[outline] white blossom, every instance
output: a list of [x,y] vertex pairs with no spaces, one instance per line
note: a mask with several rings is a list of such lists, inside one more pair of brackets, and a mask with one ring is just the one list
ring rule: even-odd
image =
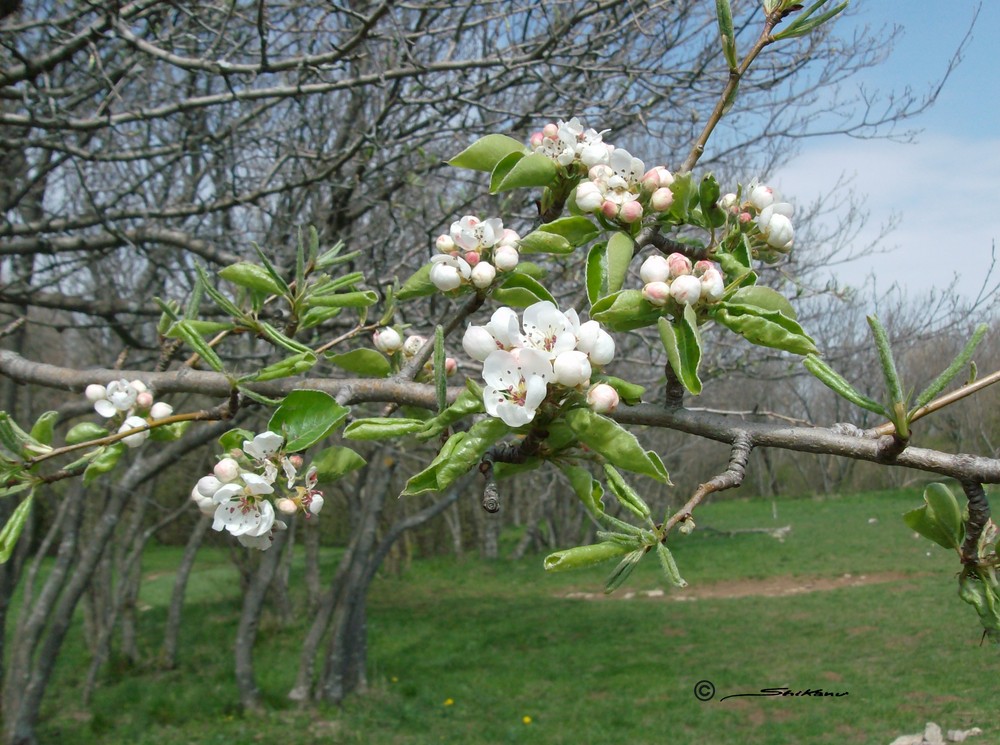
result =
[[757,218],[757,224],[768,245],[779,250],[785,251],[791,248],[794,238],[794,231],[791,220],[793,209],[789,203],[774,203],[763,209]]
[[150,408],[150,417],[154,419],[163,419],[173,415],[173,407],[164,402],[155,402]]
[[244,535],[259,536],[266,534],[274,523],[275,513],[270,500],[260,498],[273,492],[273,487],[265,478],[250,472],[243,472],[239,480],[221,486],[213,497],[217,505],[212,528],[217,531],[225,530],[236,536]]
[[555,382],[568,387],[575,387],[589,382],[592,371],[590,362],[586,353],[578,350],[570,350],[561,353],[553,360],[552,364]]
[[541,301],[528,307],[523,313],[523,345],[539,351],[550,360],[562,352],[574,349],[577,341],[571,321],[549,301]]
[[140,427],[144,428],[143,431],[132,434],[125,437],[121,440],[125,445],[131,448],[135,448],[141,446],[150,435],[147,421],[143,418],[138,416],[129,416],[123,422],[118,431],[120,433]]
[[516,248],[511,245],[504,244],[497,247],[493,254],[493,263],[497,269],[504,272],[513,270],[519,262],[519,254]]
[[669,264],[666,258],[660,254],[655,254],[648,257],[641,266],[639,272],[640,278],[645,285],[651,282],[665,282],[670,276]]
[[484,362],[483,377],[487,384],[484,390],[484,404],[488,413],[492,416],[501,418],[508,426],[517,427],[527,424],[534,418],[537,408],[545,399],[548,381],[552,376],[552,366],[547,357],[536,349],[516,349],[517,354],[501,350],[493,352]]
[[490,263],[484,261],[478,263],[473,269],[471,275],[471,282],[477,289],[485,289],[491,285],[496,276],[496,268]]
[[[95,412],[106,418],[111,418],[122,412],[128,411],[135,405],[136,399],[140,391],[131,383],[122,379],[108,383],[106,387],[104,397],[94,401]],[[90,395],[96,395],[96,388]]]
[[464,282],[469,280],[472,270],[469,264],[462,258],[446,254],[437,254],[431,258],[432,265],[429,276],[430,280],[436,288],[444,292],[456,289]]

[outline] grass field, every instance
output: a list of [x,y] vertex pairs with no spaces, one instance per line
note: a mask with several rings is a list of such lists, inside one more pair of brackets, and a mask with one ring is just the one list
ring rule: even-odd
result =
[[[303,622],[286,629],[265,622],[256,655],[259,680],[271,710],[260,718],[241,715],[231,677],[232,631],[238,609],[237,581],[222,552],[201,555],[193,578],[178,671],[109,669],[90,709],[82,708],[79,695],[87,664],[79,632],[70,641],[45,708],[42,742],[117,745],[245,743],[722,743],[889,743],[898,734],[919,732],[929,720],[947,729],[981,727],[985,733],[970,743],[1000,742],[1000,728],[994,722],[998,650],[981,645],[976,614],[957,599],[956,557],[912,535],[899,516],[921,502],[917,492],[777,501],[775,520],[770,500],[720,502],[699,510],[699,525],[724,530],[792,525],[784,543],[762,534],[719,535],[702,530],[676,544],[675,555],[690,588],[683,592],[664,587],[655,561],[647,560],[617,594],[606,599],[600,591],[609,566],[577,573],[545,575],[538,556],[518,563],[440,560],[417,561],[403,576],[376,579],[370,602],[370,692],[336,708],[300,711],[283,700],[294,676]],[[177,550],[159,548],[147,558],[143,624],[152,661],[160,638]],[[780,687],[847,693],[839,697],[722,697]],[[700,680],[714,683],[715,697],[702,703],[693,693]]]

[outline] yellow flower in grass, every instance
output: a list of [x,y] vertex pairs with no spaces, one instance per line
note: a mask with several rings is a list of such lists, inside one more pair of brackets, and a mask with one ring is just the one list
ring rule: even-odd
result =
[[531,716],[525,715],[522,719],[523,724],[528,725],[530,725],[533,721]]
[[451,698],[447,698],[443,703],[444,706],[451,706],[455,703],[453,699]]

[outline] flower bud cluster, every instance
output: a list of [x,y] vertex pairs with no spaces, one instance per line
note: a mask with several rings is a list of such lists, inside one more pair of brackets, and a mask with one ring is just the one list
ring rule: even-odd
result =
[[[303,462],[300,455],[287,456],[282,449],[283,437],[273,432],[264,432],[243,443],[242,450],[235,450],[218,462],[211,473],[199,479],[189,496],[203,514],[214,517],[213,530],[226,531],[235,536],[243,546],[265,550],[271,546],[274,531],[287,529],[286,523],[276,519],[275,506],[282,513],[290,515],[302,511],[307,518],[320,512],[324,501],[322,493],[316,489],[317,474],[314,466],[304,476],[305,486],[295,486]],[[290,495],[271,502],[279,470],[283,472]]]
[[85,390],[85,396],[93,405],[96,412],[106,419],[121,419],[118,432],[122,433],[134,429],[143,428],[142,431],[124,437],[121,441],[130,448],[137,448],[150,436],[149,420],[162,419],[173,415],[173,408],[164,402],[156,402],[152,393],[142,381],[121,379],[116,381],[111,381],[107,386],[96,384],[88,385]]
[[644,284],[642,295],[651,304],[662,307],[672,301],[681,306],[716,302],[722,298],[725,290],[725,283],[722,273],[714,263],[709,261],[698,261],[693,264],[686,256],[680,253],[672,253],[667,256],[656,254],[648,257],[640,267],[640,277]]
[[515,231],[503,228],[502,222],[498,217],[481,220],[477,216],[467,215],[452,224],[449,233],[438,236],[434,244],[440,253],[431,258],[430,280],[440,291],[447,292],[468,284],[478,289],[485,289],[491,286],[498,272],[507,272],[513,270],[519,262],[518,242],[521,238]]
[[588,170],[588,178],[577,186],[575,196],[577,207],[584,212],[600,213],[609,220],[617,220],[625,224],[631,224],[640,220],[647,209],[657,213],[669,209],[673,201],[673,194],[669,187],[673,182],[673,175],[664,167],[658,166],[644,172],[644,162],[632,156],[628,151],[619,148],[613,150],[607,163],[593,166]]
[[584,129],[578,118],[574,117],[567,122],[549,123],[530,137],[530,146],[532,151],[549,157],[561,166],[570,167],[577,164],[585,170],[599,164],[608,164],[613,146],[603,142],[603,136],[608,130],[598,132],[593,129]]
[[719,202],[719,206],[736,216],[740,223],[749,224],[754,218],[761,238],[769,248],[780,253],[788,253],[794,245],[794,229],[792,224],[793,208],[791,204],[777,201],[777,196],[772,188],[758,182],[755,178],[745,189],[746,200],[741,204],[736,194],[730,193],[723,196]]
[[[484,402],[487,412],[513,428],[532,422],[540,404],[553,395],[560,400],[571,391],[581,391],[589,387],[593,369],[608,364],[615,355],[615,340],[594,321],[581,322],[575,310],[559,311],[551,302],[542,301],[525,309],[522,322],[511,308],[503,307],[494,313],[489,323],[483,326],[469,325],[463,339],[463,349],[474,359],[483,362]],[[612,396],[599,385],[589,405],[607,412],[617,406],[617,393]]]
[[[419,335],[408,335],[404,340],[401,334],[391,327],[382,327],[375,331],[373,337],[373,344],[379,351],[390,355],[400,351],[405,362],[417,355],[427,341],[426,337]],[[451,357],[445,357],[445,371],[448,376],[454,375],[457,371],[458,361]],[[433,364],[429,359],[423,369],[428,375],[433,375]]]

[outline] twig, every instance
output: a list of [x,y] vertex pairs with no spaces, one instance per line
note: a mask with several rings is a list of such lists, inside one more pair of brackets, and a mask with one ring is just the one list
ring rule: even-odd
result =
[[979,559],[978,548],[979,539],[990,518],[990,507],[982,485],[975,481],[963,481],[961,483],[968,500],[969,517],[965,525],[966,531],[965,539],[961,548],[961,556],[964,564],[977,564]]
[[682,508],[668,519],[664,527],[664,540],[671,529],[677,524],[690,518],[693,510],[710,494],[740,486],[744,480],[747,463],[754,444],[750,434],[744,430],[737,433],[733,440],[729,465],[726,471],[700,485],[692,496]]
[[[947,394],[941,396],[916,410],[910,418],[910,422],[916,421],[995,383],[1000,382],[1000,370]],[[895,427],[890,421],[873,429],[872,432],[879,435],[895,434]]]

